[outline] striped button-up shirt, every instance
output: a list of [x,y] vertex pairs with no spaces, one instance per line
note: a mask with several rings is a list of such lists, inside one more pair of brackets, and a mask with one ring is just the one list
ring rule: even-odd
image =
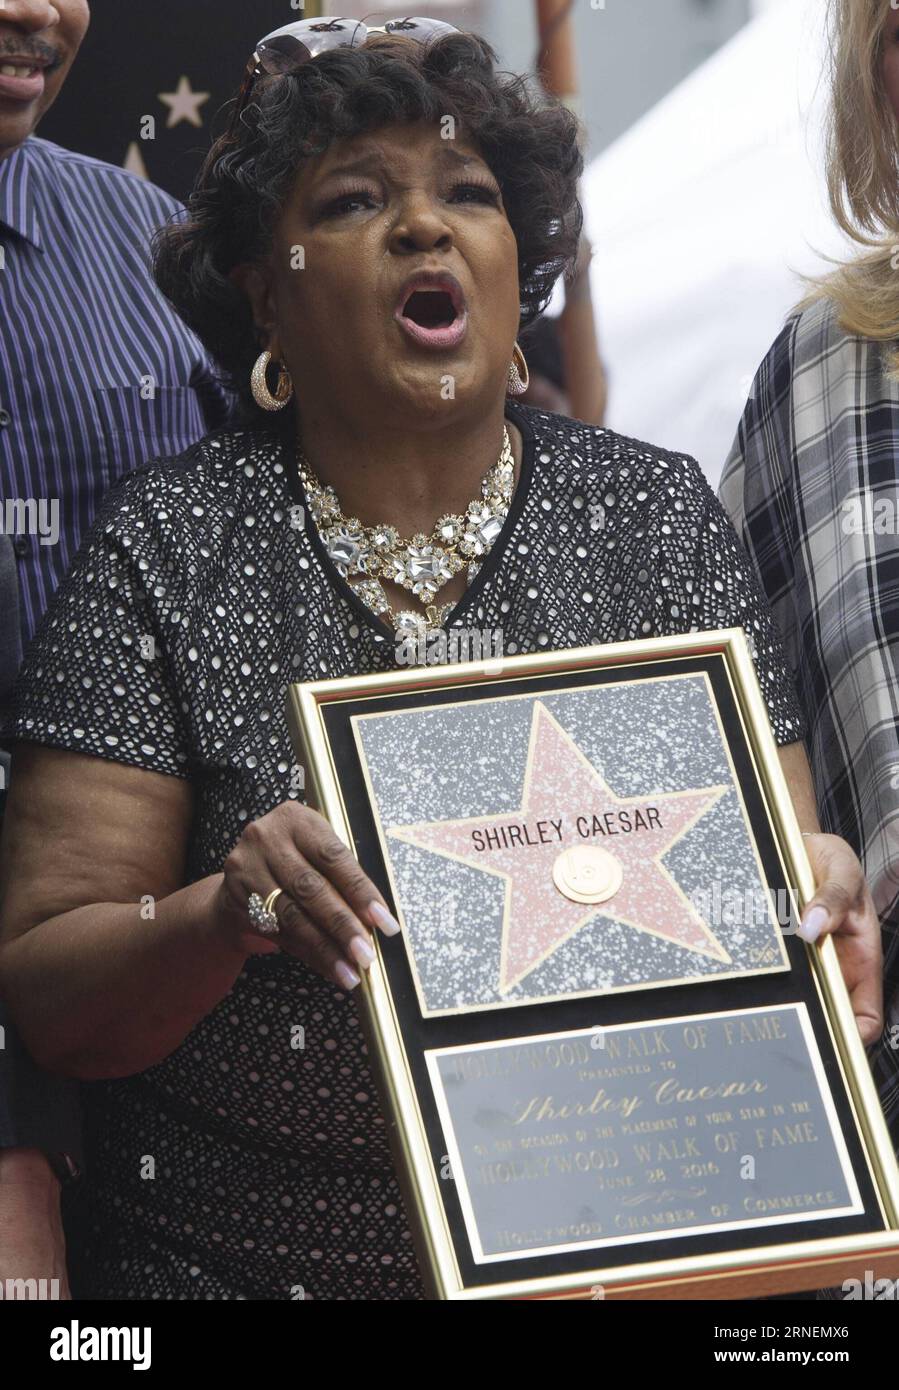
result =
[[789,319],[760,367],[721,481],[720,497],[756,563],[780,626],[807,721],[809,752],[824,830],[845,837],[861,857],[883,927],[886,973],[887,1028],[870,1055],[884,1110],[899,1144],[899,539],[899,384],[886,375],[882,345],[842,331],[831,302],[822,300]]
[[233,400],[216,381],[213,365],[199,342],[155,288],[149,273],[149,242],[152,232],[180,210],[180,205],[162,190],[129,172],[31,136],[0,162],[0,530],[12,541],[17,561],[22,646],[26,646],[105,491],[123,474],[155,456],[178,453],[232,416]]
[[[178,203],[158,188],[123,170],[32,136],[0,162],[0,700],[12,684],[22,653],[108,487],[127,471],[157,456],[180,453],[210,430],[230,422],[234,401],[218,384],[210,358],[154,286],[149,271],[150,234],[180,209]],[[22,1146],[81,1155],[75,1085],[39,1072],[16,1042],[7,1023],[7,1049],[0,1049],[0,1147]],[[0,812],[9,759],[0,749]]]

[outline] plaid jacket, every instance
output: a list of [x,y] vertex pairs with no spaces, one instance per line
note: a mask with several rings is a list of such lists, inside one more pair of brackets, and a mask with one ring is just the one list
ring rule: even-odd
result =
[[861,858],[882,924],[886,974],[886,1019],[883,1037],[870,1051],[872,1068],[895,1143],[899,1144],[899,665],[899,383],[886,378],[881,344],[842,331],[833,304],[823,299],[788,320],[760,367],[721,480],[720,497],[757,566],[780,627],[807,722],[807,742],[823,828],[848,840]]

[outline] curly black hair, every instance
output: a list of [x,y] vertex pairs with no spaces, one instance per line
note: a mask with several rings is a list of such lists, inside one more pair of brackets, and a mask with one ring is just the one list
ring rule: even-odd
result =
[[271,416],[255,405],[249,385],[250,372],[262,347],[247,297],[227,276],[238,263],[261,263],[269,252],[274,226],[304,160],[323,152],[332,141],[396,123],[455,119],[458,130],[475,143],[500,185],[509,221],[517,240],[522,328],[541,312],[559,275],[573,265],[583,220],[576,190],[582,168],[577,121],[565,107],[539,94],[526,78],[496,71],[496,54],[480,36],[459,32],[422,44],[400,37],[374,36],[359,48],[340,48],[320,55],[289,77],[258,77],[233,139],[225,134],[214,140],[188,202],[186,219],[166,225],[154,239],[154,273],[157,286],[219,364],[225,384],[240,397],[247,425],[270,427],[294,412]]

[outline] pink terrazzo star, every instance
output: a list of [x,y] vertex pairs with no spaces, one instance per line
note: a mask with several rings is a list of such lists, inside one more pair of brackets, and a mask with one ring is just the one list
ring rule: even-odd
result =
[[[660,860],[728,789],[722,785],[689,792],[664,793],[619,798],[541,702],[534,705],[521,806],[503,814],[450,821],[430,822],[391,828],[389,835],[497,875],[506,880],[499,990],[504,994],[543,962],[588,921],[600,914],[726,964],[731,959]],[[553,866],[560,853],[573,845],[596,845],[614,854],[623,868],[623,881],[614,895],[601,904],[585,904],[569,900],[553,882]]]

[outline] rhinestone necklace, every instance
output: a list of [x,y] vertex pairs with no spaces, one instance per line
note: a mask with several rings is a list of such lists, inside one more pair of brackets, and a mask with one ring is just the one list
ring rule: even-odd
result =
[[[508,428],[504,428],[502,453],[481,482],[481,498],[470,503],[464,516],[447,513],[438,519],[429,537],[419,532],[409,541],[402,540],[394,527],[387,525],[364,527],[356,517],[345,518],[333,487],[322,485],[301,449],[297,450],[298,473],[306,495],[310,512],[329,556],[343,578],[376,615],[389,614],[399,634],[420,631],[424,625],[438,628],[455,605],[434,603],[439,590],[465,566],[470,585],[500,532],[511,503],[514,474],[514,464]],[[409,610],[394,614],[380,579],[392,581],[419,597],[426,607],[426,615]]]

